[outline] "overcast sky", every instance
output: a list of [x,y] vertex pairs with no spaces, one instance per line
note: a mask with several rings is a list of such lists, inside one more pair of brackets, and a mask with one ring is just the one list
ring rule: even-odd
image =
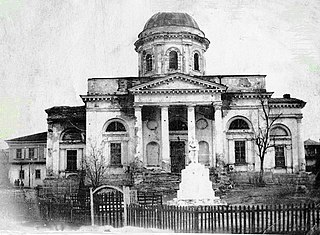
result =
[[274,97],[279,97],[288,92],[294,97],[308,102],[303,111],[303,139],[311,138],[317,141],[320,137],[320,1],[302,0],[276,0],[237,0],[224,1],[218,0],[153,0],[0,0],[0,74],[1,78],[0,97],[0,140],[39,132],[47,130],[45,109],[55,106],[67,105],[71,106],[84,104],[79,96],[87,92],[87,79],[93,77],[106,77],[137,76],[137,55],[133,45],[147,20],[154,14],[161,11],[186,12],[194,18],[211,43],[206,55],[207,64],[206,75],[229,74],[266,74],[267,90],[275,92]]

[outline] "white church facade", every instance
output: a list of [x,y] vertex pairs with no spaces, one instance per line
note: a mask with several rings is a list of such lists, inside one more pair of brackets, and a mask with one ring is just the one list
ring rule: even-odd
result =
[[[80,170],[83,159],[92,146],[101,148],[106,164],[113,173],[122,173],[131,162],[138,160],[145,168],[156,169],[166,172],[179,173],[190,161],[188,155],[190,144],[196,142],[199,162],[208,167],[215,167],[222,162],[231,171],[260,171],[260,163],[255,142],[256,133],[264,122],[262,116],[261,98],[268,102],[268,109],[272,109],[272,115],[279,115],[270,132],[270,137],[275,145],[267,151],[264,164],[265,170],[282,173],[293,173],[305,170],[305,162],[303,142],[301,135],[302,108],[306,105],[304,101],[285,95],[281,98],[272,98],[272,92],[266,91],[267,76],[263,75],[205,75],[206,66],[205,53],[210,43],[193,18],[186,13],[157,13],[149,19],[135,44],[135,49],[138,54],[138,77],[94,78],[88,80],[88,90],[86,95],[80,95],[86,107],[56,107],[46,110],[48,114],[47,170],[51,175],[62,176]],[[61,115],[61,110],[66,116]]]

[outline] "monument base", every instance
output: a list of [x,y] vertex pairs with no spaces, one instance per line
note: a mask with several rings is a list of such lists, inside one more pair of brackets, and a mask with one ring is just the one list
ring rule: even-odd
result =
[[194,206],[215,205],[226,205],[226,202],[222,201],[220,198],[215,196],[215,192],[212,188],[212,183],[209,178],[209,169],[205,168],[205,166],[199,163],[191,162],[185,169],[181,171],[181,182],[179,186],[179,189],[177,193],[177,197],[171,201],[167,202],[168,205],[185,206]]

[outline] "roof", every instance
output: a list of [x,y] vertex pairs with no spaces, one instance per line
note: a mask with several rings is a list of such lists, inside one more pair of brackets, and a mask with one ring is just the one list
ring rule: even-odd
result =
[[47,140],[47,132],[40,132],[42,133],[38,133],[30,135],[19,137],[13,139],[7,140],[5,141],[12,142],[46,142]]
[[309,138],[308,140],[304,141],[304,145],[320,145],[320,142],[319,142],[312,140]]
[[45,110],[45,111],[48,115],[48,119],[46,120],[60,120],[64,119],[77,120],[85,120],[86,116],[86,110],[85,106],[55,106],[53,107]]
[[199,29],[199,27],[195,20],[189,15],[187,13],[167,12],[159,12],[155,14],[147,21],[147,22],[144,27],[144,30],[158,27],[169,26],[178,26],[189,27]]
[[269,101],[270,104],[278,105],[279,104],[296,104],[299,106],[297,107],[303,108],[305,106],[306,102],[302,100],[294,98],[292,98],[289,96],[290,97],[278,98],[270,98]]

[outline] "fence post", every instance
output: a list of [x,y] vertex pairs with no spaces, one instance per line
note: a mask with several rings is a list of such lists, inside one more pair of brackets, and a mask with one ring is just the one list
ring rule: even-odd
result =
[[127,224],[128,207],[129,203],[130,205],[130,191],[129,187],[125,186],[123,186],[123,192],[124,208],[124,226],[127,226],[128,222]]
[[94,226],[94,212],[93,197],[93,189],[94,188],[90,187],[90,205],[91,219],[91,225]]
[[199,216],[198,207],[195,207],[194,214],[194,221],[195,225],[194,223],[195,233],[199,233]]

